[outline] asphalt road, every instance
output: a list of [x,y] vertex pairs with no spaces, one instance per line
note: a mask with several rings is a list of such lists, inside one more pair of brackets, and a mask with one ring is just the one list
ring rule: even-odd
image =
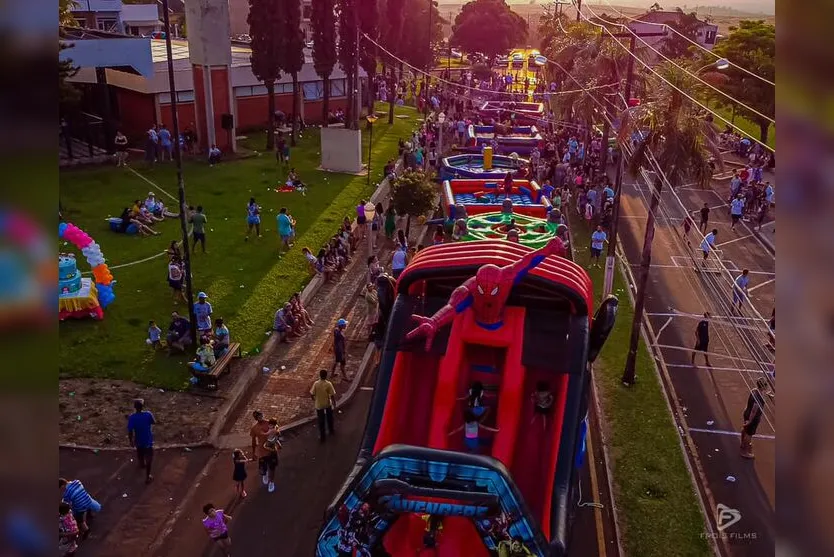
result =
[[[718,534],[726,553],[735,557],[773,555],[775,551],[775,403],[769,404],[754,443],[756,461],[748,461],[739,456],[739,432],[742,425],[742,413],[750,390],[773,357],[764,346],[766,339],[763,325],[749,305],[736,315],[730,309],[732,293],[729,280],[718,275],[696,272],[692,257],[701,260],[700,238],[691,233],[692,248],[687,247],[679,224],[684,212],[674,195],[668,191],[663,194],[661,204],[668,212],[657,224],[646,302],[646,309],[667,369],[705,477],[707,505],[716,517],[718,504],[739,511],[741,519]],[[750,293],[752,306],[767,319],[775,302],[775,259],[743,223],[730,231],[729,211],[721,194],[696,188],[683,188],[677,191],[687,210],[695,211],[707,203],[712,207],[708,229],[717,228],[722,261],[735,277],[744,267],[751,271]],[[644,238],[649,192],[645,184],[638,186],[631,180],[624,186],[620,237],[625,255],[636,277]],[[712,369],[707,368],[699,354],[695,369],[690,364],[691,353],[679,348],[690,349],[694,346],[694,332],[700,316],[705,310],[712,312],[710,349]]]
[[[221,554],[208,539],[200,521],[203,517],[201,507],[208,502],[226,510],[233,518],[230,528],[234,555],[244,555],[248,557],[309,557],[314,555],[316,540],[325,509],[331,502],[354,463],[372,396],[373,377],[368,376],[354,398],[336,418],[337,434],[321,445],[314,423],[287,434],[277,475],[276,491],[270,495],[262,485],[254,464],[250,465],[248,482],[249,496],[243,501],[236,500],[232,480],[231,451],[222,451],[212,456],[206,476],[199,481],[196,492],[175,521],[163,544],[151,554],[157,557],[176,555],[215,557]],[[596,491],[592,488],[590,468],[585,466],[582,480],[583,505],[576,508],[576,521],[572,536],[571,554],[584,556],[617,555],[611,522],[610,506],[605,481],[605,472],[600,463],[598,437],[593,437],[593,441]],[[603,509],[589,504],[595,500],[602,501]],[[597,524],[604,525],[602,535],[598,536]]]

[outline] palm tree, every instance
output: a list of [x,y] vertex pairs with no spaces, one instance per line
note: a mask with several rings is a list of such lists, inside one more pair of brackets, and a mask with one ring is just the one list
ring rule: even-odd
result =
[[656,175],[646,226],[637,286],[637,294],[628,355],[622,379],[624,385],[631,385],[636,381],[635,368],[640,327],[644,311],[646,289],[651,263],[656,214],[665,180],[674,188],[689,180],[704,186],[708,185],[712,175],[711,158],[724,167],[718,148],[716,130],[700,108],[689,101],[681,91],[685,91],[693,97],[699,97],[697,82],[691,75],[668,62],[656,68],[658,74],[667,80],[653,79],[649,90],[656,92],[654,98],[623,113],[618,141],[623,147],[629,143],[634,132],[639,132],[643,138],[634,149],[629,161],[629,171],[634,175],[643,167],[649,167],[654,161],[664,176]]

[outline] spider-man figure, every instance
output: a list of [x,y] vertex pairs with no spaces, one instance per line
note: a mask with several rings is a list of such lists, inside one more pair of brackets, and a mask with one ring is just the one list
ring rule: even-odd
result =
[[477,324],[488,330],[496,330],[502,326],[503,312],[513,286],[519,283],[526,274],[540,263],[549,255],[564,256],[565,248],[561,239],[554,237],[542,248],[523,256],[518,262],[502,267],[487,263],[479,268],[475,276],[468,279],[452,293],[447,304],[430,317],[412,315],[413,319],[419,322],[418,326],[407,334],[406,338],[411,339],[423,336],[426,338],[426,350],[430,350],[434,337],[439,329],[452,321],[456,315],[471,307]]

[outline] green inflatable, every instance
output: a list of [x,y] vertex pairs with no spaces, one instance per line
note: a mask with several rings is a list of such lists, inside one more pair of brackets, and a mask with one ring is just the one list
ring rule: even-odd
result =
[[493,239],[506,239],[512,227],[511,221],[514,221],[514,227],[518,234],[519,243],[535,248],[542,247],[559,232],[560,227],[564,228],[564,225],[544,219],[518,214],[509,214],[498,212],[493,212],[472,216],[467,219],[467,233],[461,238],[465,241],[471,241]]

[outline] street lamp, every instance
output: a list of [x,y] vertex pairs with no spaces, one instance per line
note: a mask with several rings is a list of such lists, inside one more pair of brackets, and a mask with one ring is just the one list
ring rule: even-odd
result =
[[729,61],[725,58],[720,58],[713,62],[709,63],[698,69],[695,73],[697,74],[706,69],[711,68],[717,70],[724,70],[728,69],[730,65]]
[[369,114],[366,116],[369,126],[369,148],[368,153],[367,176],[367,184],[370,185],[371,179],[371,162],[372,146],[373,128],[373,124],[377,121],[378,117],[374,114]]
[[443,154],[443,126],[446,120],[446,116],[444,112],[441,111],[437,116],[438,128],[438,136],[439,134],[438,147],[439,154],[442,158]]

